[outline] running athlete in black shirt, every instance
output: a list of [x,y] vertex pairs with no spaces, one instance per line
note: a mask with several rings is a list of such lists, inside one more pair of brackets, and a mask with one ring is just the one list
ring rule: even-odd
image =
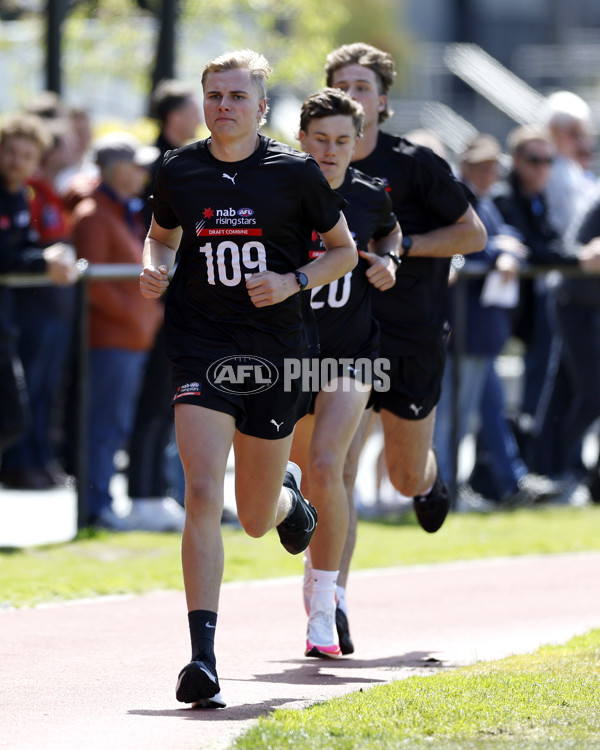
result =
[[[165,314],[168,354],[173,366],[176,435],[186,481],[186,520],[181,549],[193,659],[180,673],[175,694],[181,702],[223,707],[215,666],[214,637],[223,564],[221,525],[225,469],[232,444],[235,452],[237,517],[249,535],[259,538],[275,525],[285,548],[296,555],[307,547],[314,530],[317,514],[300,494],[300,469],[288,461],[295,422],[307,412],[311,394],[302,392],[302,383],[281,377],[287,362],[305,357],[309,351],[299,290],[331,282],[351,270],[357,262],[357,252],[340,209],[342,200],[331,190],[314,159],[257,134],[267,109],[265,82],[270,70],[266,59],[248,49],[221,56],[206,65],[202,76],[205,121],[212,137],[205,141],[168,153],[155,181],[154,216],[145,246],[141,290],[145,296],[159,296],[168,285],[167,275],[179,246],[178,265],[166,297]],[[328,253],[309,263],[308,250],[312,229],[320,233]],[[273,387],[266,388],[265,364]],[[238,388],[250,374],[246,390]]]
[[[348,450],[369,398],[379,340],[378,326],[372,314],[370,285],[383,290],[393,287],[398,260],[384,255],[396,252],[401,238],[399,226],[382,183],[349,167],[355,145],[361,133],[363,108],[345,93],[336,89],[324,89],[305,100],[301,110],[299,139],[303,150],[315,157],[330,185],[348,202],[343,210],[361,257],[356,268],[331,283],[311,290],[311,305],[317,319],[321,358],[317,359],[320,388],[316,394],[313,413],[301,419],[296,428],[291,456],[302,468],[306,492],[319,513],[319,523],[306,553],[304,599],[309,618],[305,656],[336,658],[353,650],[348,639],[340,644],[336,630],[336,583],[348,529],[348,517],[355,509],[345,490],[343,469]],[[311,257],[319,257],[326,251],[316,233],[311,248]]]
[[[390,116],[386,97],[395,77],[394,63],[389,54],[361,42],[339,47],[328,55],[325,67],[327,85],[342,89],[362,104],[365,111],[363,135],[356,147],[353,166],[384,181],[402,230],[402,264],[397,274],[395,288],[385,293],[373,292],[373,308],[381,329],[380,355],[391,360],[391,388],[386,392],[376,393],[374,407],[380,413],[384,436],[386,462],[391,482],[400,493],[414,498],[413,505],[421,526],[430,533],[440,529],[450,508],[449,491],[438,472],[436,458],[431,446],[436,404],[439,397],[445,359],[444,313],[450,257],[480,251],[486,243],[486,230],[468,202],[462,186],[453,176],[448,164],[430,150],[379,130],[379,125]],[[349,565],[351,549],[344,556],[343,569]]]
[[[379,130],[379,124],[389,117],[386,94],[394,80],[394,63],[388,54],[366,44],[356,43],[338,48],[328,55],[326,66],[327,83],[346,91],[364,106],[365,112],[364,134],[357,147],[352,165],[384,180],[403,232],[402,249],[403,263],[391,294],[374,294],[374,310],[381,327],[381,353],[395,360],[391,390],[377,397],[375,408],[380,411],[384,431],[387,463],[391,481],[402,494],[414,497],[417,516],[427,531],[435,531],[442,524],[448,509],[447,493],[438,474],[431,441],[435,410],[444,364],[443,316],[450,259],[455,254],[468,254],[482,249],[486,239],[485,229],[469,204],[463,188],[453,175],[447,163],[430,150]],[[437,496],[443,496],[440,503],[434,502]]]

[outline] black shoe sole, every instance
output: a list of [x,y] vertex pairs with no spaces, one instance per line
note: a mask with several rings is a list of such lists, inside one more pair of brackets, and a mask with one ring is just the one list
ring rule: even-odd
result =
[[310,651],[305,651],[305,656],[308,657],[333,660],[339,658],[339,656],[330,655],[325,652],[321,652],[317,647],[313,647]]
[[340,648],[343,655],[353,654],[355,649],[349,632],[349,626],[347,617],[338,605],[336,608],[336,626]]
[[220,691],[220,687],[215,673],[216,681],[212,679],[207,672],[212,672],[212,670],[202,662],[194,661],[185,666],[179,674],[176,689],[176,698],[179,702],[195,704],[200,703],[217,695]]

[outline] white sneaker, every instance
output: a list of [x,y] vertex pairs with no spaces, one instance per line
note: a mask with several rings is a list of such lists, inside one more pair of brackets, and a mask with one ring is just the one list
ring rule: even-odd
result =
[[116,513],[110,505],[109,507],[103,508],[97,515],[95,519],[91,524],[97,527],[113,531],[127,532],[135,529],[131,522],[129,515],[121,516]]
[[342,654],[338,639],[335,615],[335,604],[329,608],[322,606],[318,603],[313,602],[309,616],[305,656],[324,658],[339,658]]
[[129,518],[133,528],[137,530],[155,532],[182,532],[185,524],[185,511],[180,504],[171,497],[164,498],[133,499],[131,511]]

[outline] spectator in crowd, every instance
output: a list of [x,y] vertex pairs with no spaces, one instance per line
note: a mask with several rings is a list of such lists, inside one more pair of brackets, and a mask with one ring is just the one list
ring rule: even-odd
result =
[[440,137],[433,130],[426,128],[416,128],[416,129],[406,132],[403,137],[410,142],[426,147],[430,149],[441,158],[450,163],[449,151]]
[[[15,313],[20,331],[19,354],[24,368],[28,391],[31,419],[27,430],[20,440],[5,453],[2,468],[2,480],[6,486],[21,489],[43,489],[65,484],[67,476],[57,460],[56,451],[60,409],[65,382],[65,370],[70,347],[75,311],[75,287],[43,286],[39,287],[20,287],[13,290]],[[31,215],[31,226],[41,246],[46,247],[57,242],[71,242],[71,221],[62,200],[55,190],[55,179],[60,170],[72,163],[74,135],[64,119],[47,119],[45,126],[52,141],[41,157],[40,166],[28,181],[28,199]]]
[[[505,222],[518,229],[527,248],[526,262],[530,265],[547,266],[560,265],[566,262],[561,235],[549,220],[545,189],[553,162],[555,148],[548,131],[539,127],[521,126],[510,132],[507,138],[507,146],[512,159],[512,167],[505,180],[495,186],[493,192],[493,199]],[[546,279],[540,276],[534,279],[524,279],[520,281],[519,302],[513,317],[513,332],[525,345],[523,391],[519,417],[516,425],[522,448],[530,431],[543,385],[549,357],[551,337],[551,328],[548,316],[548,288]]]
[[[113,509],[110,485],[114,472],[114,456],[118,450],[126,447],[131,432],[135,408],[146,358],[162,319],[162,308],[158,300],[146,300],[140,296],[137,281],[92,281],[89,285],[89,497],[90,519],[92,524],[116,530],[129,530],[136,527],[132,518],[119,516]],[[102,180],[93,194],[79,202],[74,211],[74,243],[79,256],[97,264],[141,264],[145,228],[142,219],[140,198],[148,176],[148,169],[156,159],[159,151],[154,147],[140,145],[138,141],[127,133],[112,133],[98,140],[95,145],[96,160]]]
[[[488,240],[484,249],[465,258],[466,266],[478,262],[491,270],[485,278],[467,281],[465,314],[463,322],[454,320],[454,294],[449,295],[448,318],[452,326],[464,325],[464,351],[457,362],[453,352],[456,335],[450,337],[448,357],[442,383],[442,394],[437,408],[434,438],[440,470],[448,481],[455,473],[453,449],[453,401],[455,377],[458,397],[458,421],[456,436],[460,441],[473,426],[475,418],[480,417],[480,442],[487,448],[500,499],[507,504],[529,503],[555,496],[556,488],[546,479],[530,474],[518,451],[516,441],[506,418],[502,384],[494,366],[496,356],[500,353],[511,334],[510,310],[517,301],[519,267],[527,252],[518,230],[506,224],[489,196],[490,190],[497,179],[501,146],[493,136],[482,134],[473,139],[460,157],[460,177],[473,194],[473,205],[487,230]],[[460,489],[457,509],[482,509],[483,502],[467,486]]]
[[[66,285],[76,282],[77,273],[73,258],[64,244],[56,243],[46,248],[40,246],[30,224],[30,212],[26,197],[26,183],[38,166],[42,153],[50,146],[50,138],[41,119],[30,115],[17,115],[7,118],[3,123],[0,135],[0,273],[4,274],[12,272],[47,273],[53,284]],[[17,349],[18,327],[14,312],[13,289],[0,285],[0,379],[2,394],[0,401],[0,453],[25,431],[28,418],[28,405],[25,379]]]
[[33,115],[38,117],[45,121],[60,119],[64,117],[66,113],[66,107],[59,94],[53,91],[47,90],[38,92],[32,96],[25,108],[25,113]]
[[[538,460],[546,460],[550,471],[559,476],[571,476],[578,480],[586,477],[581,455],[581,441],[586,431],[599,415],[598,386],[598,364],[600,360],[600,283],[597,278],[584,279],[564,276],[552,291],[553,308],[557,327],[553,342],[552,359],[547,375],[544,394],[537,416],[534,431],[534,454]],[[596,272],[600,270],[600,193],[598,189],[587,209],[577,218],[565,237],[565,252],[583,271]],[[550,448],[546,445],[545,432],[552,430],[556,437],[551,457],[546,456]],[[559,393],[566,391],[572,395],[568,401],[560,402]],[[556,410],[560,406],[560,430],[555,430]]]
[[589,178],[580,162],[582,147],[589,146],[591,135],[591,112],[588,104],[576,94],[568,91],[560,91],[548,96],[543,114],[544,124],[550,132],[556,151],[546,188],[550,221],[558,232],[563,236],[574,219],[580,214],[591,195],[592,187]]
[[[581,216],[593,193],[592,182],[580,163],[582,147],[589,145],[592,133],[590,108],[586,102],[574,93],[567,91],[559,91],[548,97],[543,116],[552,137],[556,152],[546,189],[550,221],[563,239],[570,225]],[[552,342],[544,384],[539,399],[531,435],[530,461],[535,470],[546,473],[569,472],[574,476],[581,475],[584,471],[580,448],[569,452],[569,460],[576,462],[569,466],[565,465],[566,457],[561,451],[562,437],[564,430],[565,404],[570,403],[576,395],[571,391],[572,381],[565,369],[565,363],[562,358],[562,338],[557,319],[557,297],[554,289],[550,289],[548,299],[548,313],[552,331]],[[572,250],[567,249],[566,256],[573,256]]]
[[[163,157],[166,152],[180,147],[193,140],[196,136],[198,127],[202,121],[195,91],[191,86],[175,79],[164,79],[158,83],[151,96],[150,105],[150,116],[158,124],[159,132],[154,144],[158,148],[160,153],[158,158],[151,168],[150,180],[148,181],[144,196],[147,200],[153,193],[154,181]],[[144,214],[147,226],[150,226],[152,215],[152,202],[147,202],[144,208]]]
[[56,189],[64,197],[71,193],[73,197],[78,196],[83,192],[88,192],[95,187],[99,179],[98,168],[94,161],[91,149],[92,139],[92,128],[89,114],[83,106],[73,105],[67,108],[66,118],[69,123],[73,133],[73,161],[69,166],[60,171],[56,178]]
[[[166,354],[164,323],[159,329],[147,360],[129,446],[128,487],[130,496],[134,501],[136,528],[158,531],[183,531],[185,516],[180,506],[167,496],[168,482],[166,469],[168,444],[173,438],[173,411],[171,407],[171,370]],[[159,125],[160,131],[155,143],[160,155],[151,167],[149,180],[145,193],[144,216],[149,229],[152,214],[151,195],[155,176],[166,152],[182,146],[194,138],[201,117],[193,89],[179,81],[168,79],[158,84],[151,98],[151,113]]]
[[[561,452],[566,458],[566,466],[572,465],[576,457],[569,459],[569,455],[581,442],[586,432],[600,415],[600,277],[596,275],[589,279],[562,278],[555,290],[558,329],[562,340],[561,356],[574,398],[566,405],[561,438]],[[600,270],[600,186],[589,206],[568,231],[565,243],[568,252],[575,255],[582,269],[597,274]],[[594,490],[593,499],[600,501],[597,491],[600,477],[597,465],[590,477],[590,488]]]

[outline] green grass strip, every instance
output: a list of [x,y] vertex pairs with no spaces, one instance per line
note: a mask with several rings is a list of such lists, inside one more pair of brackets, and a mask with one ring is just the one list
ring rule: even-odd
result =
[[[563,507],[544,507],[494,513],[490,515],[452,514],[438,533],[429,536],[417,525],[412,513],[394,521],[360,521],[357,546],[352,565],[354,570],[505,556],[600,550],[600,505],[583,508]],[[182,588],[179,535],[139,533],[116,534],[103,531],[86,531],[72,543],[21,550],[0,550],[0,607],[20,607],[61,600],[111,594],[135,593]],[[291,556],[284,551],[275,532],[271,532],[261,539],[252,539],[239,529],[223,527],[225,550],[225,581],[240,581],[282,576],[300,576],[302,572],[302,556]]]
[[503,749],[534,750],[591,750],[600,747],[600,711],[597,704],[600,691],[600,629],[573,639],[565,645],[544,647],[531,655],[517,656],[423,677],[411,677],[355,693],[301,710],[277,710],[270,716],[259,720],[257,725],[233,743],[236,750],[356,750],[378,750],[434,748],[440,750]]

